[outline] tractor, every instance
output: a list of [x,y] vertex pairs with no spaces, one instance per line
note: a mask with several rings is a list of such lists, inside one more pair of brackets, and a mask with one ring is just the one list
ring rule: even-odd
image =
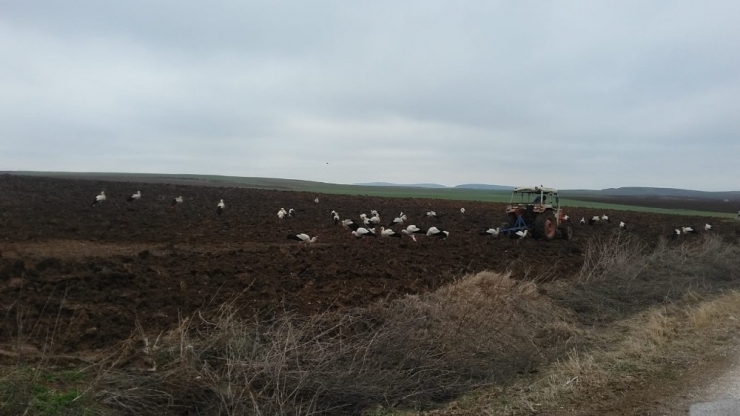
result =
[[536,239],[552,240],[559,235],[562,239],[571,240],[573,233],[572,227],[566,223],[560,204],[557,190],[540,186],[536,187],[518,187],[513,190],[510,202],[506,209],[507,221],[501,225],[500,233],[516,238],[516,232],[527,230]]

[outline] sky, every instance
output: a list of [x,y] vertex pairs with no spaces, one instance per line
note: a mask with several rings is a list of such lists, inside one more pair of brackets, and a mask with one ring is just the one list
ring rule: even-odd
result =
[[461,184],[542,185],[563,189],[638,186],[671,187],[712,191],[740,190],[740,2],[736,1],[387,1],[115,1],[7,0],[0,2],[0,170],[99,172],[183,173],[300,179],[337,183],[373,182]]

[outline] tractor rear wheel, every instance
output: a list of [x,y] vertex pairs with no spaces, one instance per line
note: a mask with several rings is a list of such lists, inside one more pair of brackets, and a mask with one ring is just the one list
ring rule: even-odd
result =
[[533,233],[534,238],[543,238],[549,241],[555,238],[557,230],[556,220],[552,211],[548,210],[540,215],[536,218]]

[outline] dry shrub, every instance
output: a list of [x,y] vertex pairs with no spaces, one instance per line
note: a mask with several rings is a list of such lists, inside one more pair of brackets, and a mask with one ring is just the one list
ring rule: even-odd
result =
[[121,362],[132,363],[131,357],[108,361],[97,386],[98,398],[113,408],[130,414],[160,414],[185,411],[211,414],[298,415],[321,414],[356,414],[375,406],[423,407],[527,370],[546,360],[552,345],[568,339],[574,329],[561,323],[568,320],[565,313],[539,294],[534,283],[516,282],[505,275],[485,272],[462,279],[434,293],[408,297],[342,313],[333,312],[311,317],[284,316],[267,321],[239,319],[233,304],[226,304],[213,316],[194,315],[170,333],[159,336],[152,342],[141,330],[136,337],[137,353],[157,363],[148,372],[121,369]]
[[654,305],[675,301],[690,291],[713,292],[737,287],[736,279],[740,272],[740,248],[734,244],[729,244],[716,235],[703,234],[695,239],[676,244],[662,239],[653,251],[648,251],[645,244],[637,238],[619,233],[606,238],[592,240],[587,244],[583,266],[578,275],[575,283],[560,283],[555,285],[554,298],[576,312],[581,322],[590,324],[610,322]]

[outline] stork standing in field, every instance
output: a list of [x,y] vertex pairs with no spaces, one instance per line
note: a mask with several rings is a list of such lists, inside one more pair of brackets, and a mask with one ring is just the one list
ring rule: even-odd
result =
[[681,227],[681,230],[682,234],[698,234],[698,232],[694,226],[689,226],[687,227]]
[[217,205],[217,209],[216,211],[217,215],[221,216],[225,208],[225,204],[222,198],[220,201]]
[[101,191],[101,193],[95,197],[93,202],[91,206],[95,206],[100,203],[106,200],[105,192],[103,191]]
[[599,216],[593,216],[588,222],[589,225],[593,225],[601,220]]
[[465,208],[460,208],[460,211],[462,215],[465,215],[466,212]]
[[279,220],[283,220],[287,214],[286,210],[284,208],[280,208],[280,209],[277,214]]
[[519,240],[526,238],[529,234],[529,231],[525,229],[525,230],[516,231],[515,234],[516,235],[519,237]]
[[331,213],[332,220],[336,226],[339,223],[340,219],[339,215],[336,211],[332,210]]
[[314,201],[316,204],[319,204],[319,199],[317,196]]
[[346,219],[341,221],[341,223],[344,228],[349,228],[353,230],[355,230],[360,227],[359,226],[359,225],[354,222],[354,221],[350,219]]
[[298,241],[301,244],[308,244],[316,242],[317,238],[317,236],[311,237],[306,233],[300,233],[296,234],[288,234],[287,239]]
[[141,193],[140,191],[136,191],[138,192],[131,195],[127,198],[127,202],[132,202],[140,199],[141,197]]
[[295,209],[291,208],[288,211],[288,215],[289,217],[293,217],[297,214],[296,213]]
[[604,214],[601,216],[601,220],[607,222],[611,222],[609,217],[605,214]]
[[706,231],[710,231],[714,228],[713,227],[712,225],[707,223],[706,225],[705,223],[704,230]]
[[430,237],[436,237],[442,239],[440,240],[444,240],[449,236],[450,232],[436,227],[430,227],[427,231],[426,235]]
[[423,230],[412,224],[412,225],[407,226],[407,228],[402,230],[402,233],[410,236],[414,242],[417,242],[415,234],[426,234]]
[[623,230],[627,230],[627,226],[625,222],[621,221],[620,220],[619,227],[619,228]]
[[407,220],[407,216],[405,214],[401,213],[399,217],[394,218],[392,222],[389,225],[389,227],[395,225],[401,225]]
[[375,233],[374,229],[370,229],[362,227],[360,227],[355,230],[354,230],[350,233],[358,239],[366,237],[378,237]]
[[401,238],[403,234],[398,233],[391,229],[385,229],[385,227],[381,227],[381,234],[380,232],[381,237],[388,237]]
[[585,217],[582,217],[580,221],[579,220],[580,225],[585,225],[586,223]]
[[500,232],[500,228],[496,227],[498,228],[488,228],[483,230],[480,234],[482,236],[491,236],[495,238],[499,237]]
[[174,198],[171,206],[174,208],[178,205],[182,203],[183,201],[183,197],[181,196],[177,196],[179,197]]
[[431,210],[429,211],[427,211],[425,215],[428,217],[431,217],[437,219],[439,218],[438,214],[435,211]]

